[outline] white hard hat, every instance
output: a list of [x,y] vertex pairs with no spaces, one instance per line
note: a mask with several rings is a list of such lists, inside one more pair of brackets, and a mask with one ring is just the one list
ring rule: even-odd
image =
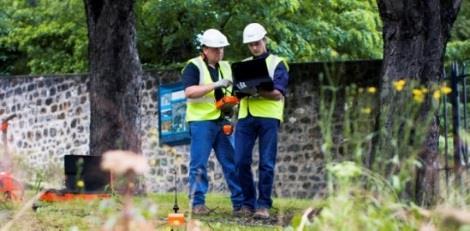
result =
[[224,47],[229,45],[228,41],[225,35],[222,34],[219,30],[215,29],[207,29],[203,34],[201,39],[202,45],[204,45],[208,47],[218,48],[220,47]]
[[264,37],[267,33],[265,29],[261,24],[257,23],[250,23],[244,28],[243,35],[243,43],[249,43],[258,41],[264,38]]

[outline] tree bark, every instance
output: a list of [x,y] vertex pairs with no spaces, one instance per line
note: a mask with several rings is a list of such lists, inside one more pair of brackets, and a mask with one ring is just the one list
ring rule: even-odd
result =
[[90,136],[90,155],[102,155],[106,150],[117,149],[130,150],[137,153],[141,152],[140,128],[141,130],[140,107],[141,100],[140,91],[142,79],[142,69],[137,50],[136,40],[135,17],[133,9],[135,1],[131,0],[85,0],[85,5],[87,17],[89,46],[90,104],[91,109]]
[[[424,85],[437,82],[443,74],[443,61],[447,42],[450,36],[450,31],[460,8],[461,0],[418,0],[414,1],[404,0],[378,0],[378,5],[383,24],[384,54],[381,82],[381,105],[389,105],[392,109],[388,113],[399,113],[400,106],[391,101],[392,82],[401,79],[413,79],[418,80]],[[436,120],[432,121],[423,149],[420,155],[421,161],[424,166],[418,170],[415,199],[419,204],[432,205],[439,192],[438,172],[439,166],[437,151],[438,139],[439,135]],[[431,104],[429,96],[424,103],[423,117],[430,112]],[[389,120],[385,120],[385,127],[391,126]]]

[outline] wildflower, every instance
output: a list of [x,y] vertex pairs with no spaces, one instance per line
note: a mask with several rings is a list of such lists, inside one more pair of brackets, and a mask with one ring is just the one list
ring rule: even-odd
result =
[[420,89],[415,88],[415,89],[412,90],[413,99],[417,102],[420,103],[422,103],[424,100],[425,93]]
[[406,83],[406,81],[404,80],[399,80],[397,81],[393,81],[393,87],[394,87],[396,91],[402,91]]
[[370,107],[365,107],[361,109],[361,113],[368,114],[370,114],[372,110]]
[[375,94],[377,91],[378,90],[374,87],[368,87],[367,90],[367,92],[371,94]]
[[439,100],[441,96],[441,91],[439,90],[435,90],[433,94],[433,98],[436,100]]
[[446,95],[450,94],[452,91],[452,89],[444,85],[444,87],[443,85],[440,89],[441,93],[445,94]]
[[428,93],[428,89],[425,87],[421,87],[421,89],[420,89],[423,94],[424,94]]
[[116,150],[111,150],[113,151],[108,151],[103,154],[103,159],[101,164],[101,168],[118,174],[122,174],[131,171],[137,174],[143,174],[149,170],[149,166],[147,161],[145,157],[130,151]]
[[76,182],[76,186],[79,188],[83,188],[85,185],[84,181],[83,180],[79,180]]

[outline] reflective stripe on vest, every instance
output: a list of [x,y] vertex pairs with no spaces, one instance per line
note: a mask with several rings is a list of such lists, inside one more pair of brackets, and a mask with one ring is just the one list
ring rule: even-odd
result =
[[[198,98],[188,98],[187,101],[186,117],[186,121],[193,121],[214,120],[220,118],[220,110],[215,107],[215,94],[214,90],[213,90]],[[211,84],[213,82],[208,68],[202,57],[197,57],[188,61],[188,63],[192,63],[198,68],[199,72],[199,85]],[[219,78],[230,79],[228,80],[232,81],[232,75],[229,62],[224,61],[219,61]],[[231,92],[231,89],[228,90]]]
[[[280,100],[275,100],[267,99],[261,96],[255,97],[249,96],[241,99],[238,117],[239,119],[247,117],[248,111],[253,116],[267,118],[271,118],[278,119],[283,122],[284,97]],[[266,63],[269,75],[273,80],[275,70],[277,66],[280,62],[284,62],[284,64],[288,71],[288,66],[286,62],[281,58],[277,56],[270,54],[266,59]],[[249,60],[253,58],[249,58],[244,60]]]

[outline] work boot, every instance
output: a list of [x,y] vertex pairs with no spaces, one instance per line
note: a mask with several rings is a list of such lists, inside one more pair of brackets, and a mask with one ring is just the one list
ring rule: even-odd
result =
[[197,205],[192,208],[192,214],[195,215],[207,215],[211,212],[210,211],[205,205]]
[[241,208],[235,208],[233,211],[233,216],[238,217],[251,217],[253,215],[254,211],[254,210],[246,206],[242,206]]
[[259,219],[269,219],[270,217],[269,211],[268,208],[258,208],[254,214],[254,218]]

